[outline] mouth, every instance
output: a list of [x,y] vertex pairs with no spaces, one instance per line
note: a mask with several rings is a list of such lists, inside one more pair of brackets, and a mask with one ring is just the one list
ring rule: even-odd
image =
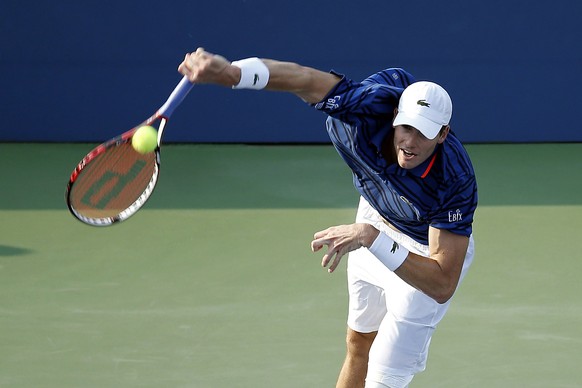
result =
[[417,155],[407,150],[401,148],[400,151],[402,151],[403,155],[407,158],[411,158]]

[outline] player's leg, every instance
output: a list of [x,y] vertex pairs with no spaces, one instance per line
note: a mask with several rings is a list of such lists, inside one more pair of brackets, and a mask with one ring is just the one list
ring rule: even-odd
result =
[[[348,264],[348,290],[349,294],[348,317],[347,321],[348,327],[346,338],[346,357],[338,379],[336,387],[360,388],[364,386],[370,349],[376,336],[377,331],[386,313],[386,304],[384,290],[361,278],[363,273],[358,271],[358,264]],[[361,249],[350,253],[349,261],[360,263],[365,260],[367,256],[371,255],[367,249]]]
[[[350,253],[348,257],[347,274],[349,298],[346,343],[346,357],[339,376],[336,387],[360,388],[364,387],[370,348],[373,342],[380,324],[386,313],[386,303],[383,289],[374,285],[378,281],[377,276],[381,277],[389,270],[385,267],[366,249],[362,248]],[[361,199],[356,218],[356,222],[379,222],[368,217],[372,215],[372,210],[368,203]]]
[[360,333],[348,328],[346,338],[346,357],[338,378],[336,388],[363,388],[365,379],[367,372],[368,357],[370,348],[376,335],[376,332],[368,333]]
[[366,388],[387,386],[393,388],[407,387],[415,374],[424,370],[431,338],[437,324],[447,306],[440,305],[431,298],[410,287],[405,283],[399,285],[400,279],[394,279],[390,289],[392,295],[386,295],[388,311],[378,330],[377,335],[369,353],[368,373],[366,379]]

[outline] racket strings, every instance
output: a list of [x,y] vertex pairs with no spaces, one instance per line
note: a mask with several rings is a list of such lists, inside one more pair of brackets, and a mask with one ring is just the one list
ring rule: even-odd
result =
[[[72,210],[79,216],[90,222],[93,218],[96,223],[107,222],[105,220],[123,215],[129,216],[139,208],[151,193],[155,184],[158,172],[157,153],[140,154],[134,150],[129,142],[123,142],[106,148],[92,160],[87,163],[79,173],[69,192],[69,203]],[[132,212],[132,206],[137,207]]]

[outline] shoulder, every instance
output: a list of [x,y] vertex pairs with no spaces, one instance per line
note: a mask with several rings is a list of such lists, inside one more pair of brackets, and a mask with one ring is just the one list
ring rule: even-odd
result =
[[429,175],[429,180],[438,193],[439,201],[441,204],[451,202],[463,202],[472,203],[476,202],[477,194],[477,183],[474,169],[470,157],[468,153],[460,141],[451,132],[443,143],[440,148],[434,170],[434,174]]
[[364,85],[377,84],[384,85],[393,86],[404,89],[409,85],[417,81],[414,76],[405,70],[400,68],[387,68],[369,76],[361,82]]
[[387,94],[390,98],[399,98],[405,88],[416,81],[413,75],[401,68],[387,68],[371,75],[359,82],[347,77],[331,69],[330,73],[339,78],[339,82],[330,91],[326,97],[318,104],[312,104],[319,109],[327,101],[334,98],[339,95],[344,95],[348,93],[350,97],[361,98],[362,95],[378,94],[381,95]]
[[474,178],[475,174],[474,169],[469,154],[458,138],[451,132],[442,144],[441,153],[441,166],[445,175],[444,177],[446,181],[455,180],[462,178],[467,179]]
[[441,149],[439,168],[435,178],[438,182],[436,191],[439,199],[432,210],[430,217],[430,225],[435,228],[448,230],[454,233],[469,236],[472,232],[472,223],[478,203],[477,183],[473,167],[468,153],[459,140],[453,135],[449,134]]

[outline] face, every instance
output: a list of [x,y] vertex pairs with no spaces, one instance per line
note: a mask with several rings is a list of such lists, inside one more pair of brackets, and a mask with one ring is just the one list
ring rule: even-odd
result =
[[436,146],[444,141],[449,131],[448,125],[435,139],[428,139],[419,131],[413,127],[405,125],[394,126],[394,148],[399,166],[405,169],[411,169],[416,167],[429,158],[435,150]]

